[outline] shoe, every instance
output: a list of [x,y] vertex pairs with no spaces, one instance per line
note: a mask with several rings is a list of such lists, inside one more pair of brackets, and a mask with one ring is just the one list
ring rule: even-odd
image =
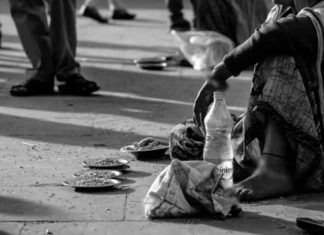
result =
[[100,88],[95,82],[87,80],[81,75],[79,74],[73,74],[69,76],[69,77],[65,79],[65,83],[59,85],[58,88],[60,94],[68,95],[87,96],[91,95],[94,92],[100,89]]
[[49,95],[54,94],[54,89],[53,91],[54,83],[45,82],[38,79],[32,78],[27,80],[24,83],[12,86],[10,92],[11,96],[28,96],[45,95]]
[[190,24],[187,20],[183,19],[182,19],[178,21],[173,21],[171,24],[170,28],[170,32],[171,30],[180,31],[189,31],[191,29],[191,25]]
[[100,14],[96,8],[91,6],[87,6],[81,14],[80,12],[80,15],[91,18],[99,22],[100,23],[108,23],[108,18],[104,17],[101,15]]
[[125,9],[117,9],[113,11],[112,19],[119,20],[133,20],[136,16],[137,15],[129,12]]

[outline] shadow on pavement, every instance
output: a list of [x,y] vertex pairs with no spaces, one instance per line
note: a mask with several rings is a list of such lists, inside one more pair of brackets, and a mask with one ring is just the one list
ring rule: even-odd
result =
[[11,234],[0,230],[0,235],[11,235]]
[[163,155],[163,158],[158,157],[146,159],[142,158],[138,158],[137,161],[142,162],[146,162],[158,164],[165,165],[169,165],[171,161],[170,157],[169,155],[165,155],[164,157]]
[[[83,67],[83,73],[87,78],[95,80],[101,87],[99,95],[88,97],[62,96],[24,97],[26,98],[6,97],[2,97],[1,105],[9,107],[53,111],[83,112],[92,113],[117,114],[134,117],[141,118],[152,121],[158,121],[175,124],[187,117],[191,117],[192,113],[192,103],[197,91],[203,81],[199,80],[190,80],[190,82],[186,79],[175,77],[168,77],[164,74],[151,74],[136,72],[111,70],[107,69]],[[25,76],[20,76],[22,80],[18,82],[23,82]],[[56,102],[53,102],[54,98]]]
[[296,226],[295,222],[292,222],[278,218],[268,216],[260,215],[256,213],[252,212],[245,212],[241,217],[229,219],[224,221],[210,221],[212,220],[205,221],[201,221],[202,224],[208,225],[212,227],[219,228],[232,231],[245,232],[253,234],[267,235],[272,234],[287,234],[289,230],[290,233],[300,231]]
[[[78,40],[78,48],[108,49],[121,50],[119,51],[128,50],[135,50],[147,52],[167,53],[171,53],[173,54],[178,49],[176,47],[156,46],[143,46],[132,44],[120,44],[104,42],[87,41],[83,40]],[[16,35],[5,35],[7,34],[3,35],[3,39],[4,41],[8,41],[12,43],[20,43],[19,37]],[[2,49],[16,51],[18,49],[6,47]],[[121,26],[123,25],[118,25]]]
[[[303,209],[307,211],[315,211],[324,212],[324,205],[323,203],[324,193],[315,193],[313,194],[309,194],[297,195],[286,197],[282,199],[275,199],[267,202],[267,205],[281,205],[285,207],[290,207],[294,208]],[[306,214],[302,216],[308,216]]]
[[[83,74],[88,78],[97,82],[101,87],[100,95],[88,97],[60,96],[27,97],[23,98],[11,97],[5,89],[9,89],[12,84],[25,81],[25,75],[0,72],[0,76],[4,75],[8,80],[5,87],[1,89],[0,122],[3,127],[0,131],[0,135],[7,136],[20,136],[27,137],[32,140],[41,140],[47,142],[86,146],[92,146],[98,143],[98,139],[102,137],[105,141],[100,143],[109,148],[120,148],[123,143],[131,143],[145,137],[131,130],[138,122],[151,123],[156,126],[166,124],[172,126],[192,116],[192,103],[196,94],[202,83],[201,79],[187,78],[176,73],[171,74],[163,72],[132,71],[118,70],[88,66],[83,66]],[[111,61],[119,64],[130,63],[129,59],[94,56],[84,57],[90,60]],[[126,46],[122,45],[81,41],[79,46],[123,48]],[[134,119],[128,130],[123,127],[123,123],[118,123],[118,128],[111,128],[109,124],[120,117],[126,120]],[[3,55],[0,60],[7,59],[14,64],[26,62],[26,57],[15,55],[11,56]],[[94,115],[95,122],[99,125],[94,125],[89,122],[82,123],[77,114]],[[249,90],[249,82],[236,83],[240,89],[244,89],[243,83]],[[19,41],[18,36],[7,36],[12,41]],[[153,49],[139,46],[139,50],[151,50]],[[133,45],[129,45],[129,49],[133,48]],[[14,66],[9,63],[9,68]],[[113,127],[116,123],[111,123]],[[124,131],[119,131],[122,127]]]
[[[123,0],[123,2],[130,10],[137,9],[158,9],[167,11],[166,10],[166,6],[164,1],[156,0]],[[7,1],[0,1],[0,13],[8,13],[9,15],[9,7]],[[107,9],[107,1],[96,1],[96,5],[95,6],[103,9]],[[77,1],[77,7],[79,7],[82,3],[82,1]],[[191,5],[185,1],[184,2],[185,7],[187,7]]]
[[[257,214],[259,213],[249,212],[245,212],[239,217],[228,218],[225,220],[219,220],[209,216],[200,216],[184,219],[169,219],[155,220],[152,222],[157,223],[165,224],[169,223],[190,224],[192,225],[192,233],[197,234],[204,233],[205,226],[214,227],[216,235],[218,231],[222,234],[230,234],[235,232],[264,235],[278,234],[300,234],[301,230],[297,228],[295,223],[285,220],[278,218],[267,216]],[[204,225],[203,227],[199,227],[199,225]],[[225,231],[219,231],[219,229],[223,230]]]
[[[105,147],[110,148],[119,149],[123,143],[130,143],[146,137],[132,133],[125,133],[114,131],[106,130],[102,133],[91,136],[91,127],[87,127],[76,125],[63,124],[27,118],[23,118],[7,115],[0,115],[0,124],[8,128],[1,128],[0,133],[1,136],[12,136],[16,138],[19,138],[45,142],[83,146],[92,146],[100,139],[105,139]],[[16,133],[12,128],[14,125]]]
[[24,199],[12,197],[4,196],[0,196],[0,214],[16,215],[23,216],[29,216],[38,215],[36,216],[45,215],[50,215],[55,214],[57,209],[52,207],[48,206],[38,203]]
[[96,48],[101,49],[99,48],[107,49],[111,49],[123,51],[124,50],[134,50],[150,52],[165,53],[169,53],[173,54],[179,49],[175,47],[154,46],[143,46],[131,44],[127,45],[127,44],[104,43],[100,42],[88,41],[84,41],[80,40],[79,42],[78,40],[78,47],[81,48],[85,47],[88,48]]
[[142,178],[147,177],[152,175],[151,173],[142,171],[138,171],[130,170],[123,174],[121,178]]
[[130,194],[135,192],[135,189],[134,189],[130,187],[125,187],[121,188],[117,188],[99,189],[76,189],[75,192],[82,194],[88,194],[105,195],[121,195]]

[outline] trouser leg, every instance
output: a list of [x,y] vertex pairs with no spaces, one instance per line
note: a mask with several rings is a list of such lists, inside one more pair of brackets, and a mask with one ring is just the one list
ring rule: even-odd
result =
[[111,3],[114,7],[114,9],[125,9],[127,8],[125,4],[120,0],[109,0],[108,3],[108,4]]
[[43,79],[47,79],[52,76],[46,76],[53,73],[53,68],[52,53],[51,42],[44,1],[42,0],[34,0],[30,1],[24,0],[10,0],[11,14],[13,18],[16,25],[17,31],[24,49],[32,65],[35,70],[40,73],[46,74],[40,77]]
[[166,4],[168,9],[170,13],[170,18],[172,22],[181,20],[182,18],[183,20],[183,16],[182,12],[183,8],[183,4],[182,0],[166,0]]
[[53,56],[56,68],[56,73],[58,81],[66,81],[71,74],[75,73],[79,73],[79,63],[75,61],[77,41],[76,24],[76,0],[52,0],[51,15],[51,21],[50,30],[52,42],[53,50]]

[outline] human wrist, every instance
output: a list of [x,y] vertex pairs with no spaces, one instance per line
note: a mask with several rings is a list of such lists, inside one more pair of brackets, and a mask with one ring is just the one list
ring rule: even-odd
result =
[[223,62],[221,62],[215,66],[209,79],[211,82],[215,81],[219,83],[225,83],[228,78],[232,76],[232,75]]

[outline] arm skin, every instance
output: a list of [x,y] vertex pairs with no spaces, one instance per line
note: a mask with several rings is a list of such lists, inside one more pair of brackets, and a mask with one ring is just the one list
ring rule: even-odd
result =
[[[239,75],[243,70],[248,68],[263,60],[268,57],[279,55],[294,55],[297,53],[302,56],[310,63],[315,63],[317,52],[317,38],[316,31],[310,19],[306,16],[295,16],[291,15],[273,22],[264,24],[260,29],[256,30],[254,34],[247,40],[224,57],[223,65],[217,65],[212,73],[219,69],[223,70],[229,70],[224,74],[228,76],[228,73],[235,76]],[[229,77],[217,78],[216,74],[212,76],[214,79],[224,81]]]

